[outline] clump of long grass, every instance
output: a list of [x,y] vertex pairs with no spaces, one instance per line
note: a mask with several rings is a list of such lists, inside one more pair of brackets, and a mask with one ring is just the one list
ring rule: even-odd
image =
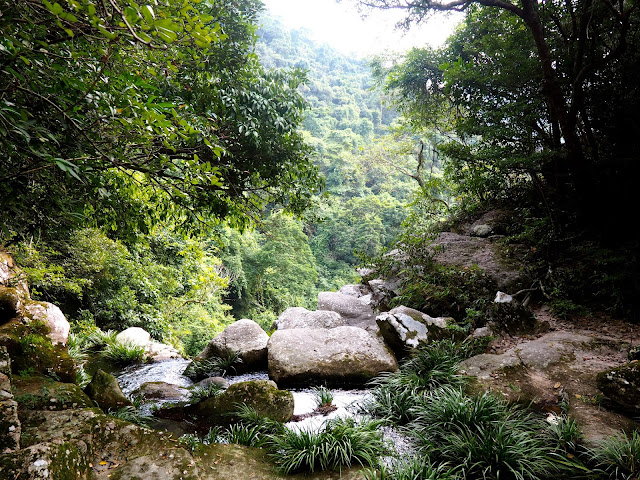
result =
[[145,346],[137,345],[127,342],[119,342],[115,341],[115,342],[107,344],[102,351],[103,355],[119,365],[130,365],[139,363],[143,363],[148,359],[145,350]]
[[469,354],[464,347],[450,340],[442,340],[416,349],[401,367],[399,372],[383,374],[374,379],[371,383],[374,387],[371,393],[370,399],[363,404],[362,408],[368,414],[375,417],[382,418],[389,423],[404,425],[412,420],[412,410],[431,389],[447,385],[462,386],[465,382],[466,378],[458,373],[458,362]]
[[212,398],[220,394],[225,390],[221,385],[210,383],[202,386],[195,386],[190,389],[189,398],[189,403],[197,403],[207,399]]
[[242,363],[242,359],[239,357],[239,353],[233,353],[224,357],[213,357],[202,360],[193,360],[182,374],[195,381],[214,376],[225,376],[228,372],[233,372],[238,364]]
[[110,410],[106,413],[113,417],[130,422],[136,424],[140,426],[148,426],[152,419],[152,418],[146,415],[141,414],[139,410],[134,406],[129,405],[116,410]]
[[332,405],[334,397],[333,392],[325,386],[318,386],[320,387],[315,387],[311,389],[317,407],[326,407]]
[[365,480],[456,480],[455,473],[451,473],[451,467],[447,464],[434,465],[428,459],[412,457],[407,461],[399,463],[391,467],[383,465],[377,470],[370,469],[365,472]]
[[316,433],[286,429],[281,434],[271,436],[269,444],[270,456],[282,473],[286,474],[303,471],[313,472],[317,470],[328,470],[355,465],[368,466],[377,466],[380,458],[387,454],[389,450],[379,431],[380,422],[369,421],[357,422],[353,419],[335,419],[327,422],[322,430]]
[[619,434],[602,442],[595,450],[591,452],[593,462],[597,468],[605,473],[609,479],[625,480],[638,479],[640,476],[640,433],[634,430],[631,435],[625,434]]
[[439,463],[450,463],[458,478],[507,478],[516,480],[539,479],[556,469],[553,459],[554,449],[542,433],[546,427],[543,420],[514,405],[510,405],[489,393],[473,397],[465,395],[461,388],[446,386],[430,391],[421,402],[412,409],[413,420],[407,430],[422,454]]

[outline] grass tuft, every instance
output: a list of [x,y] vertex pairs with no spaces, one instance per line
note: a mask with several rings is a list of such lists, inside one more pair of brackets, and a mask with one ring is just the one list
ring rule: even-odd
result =
[[136,345],[124,342],[116,342],[107,344],[103,351],[103,355],[116,363],[120,365],[130,365],[140,363],[144,363],[147,359],[144,346]]
[[631,435],[621,434],[608,439],[601,443],[592,455],[597,467],[608,475],[608,478],[626,480],[637,479],[640,473],[640,433],[634,430]]

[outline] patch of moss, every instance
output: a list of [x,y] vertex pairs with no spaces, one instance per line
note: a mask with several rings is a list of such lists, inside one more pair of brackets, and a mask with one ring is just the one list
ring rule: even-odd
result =
[[13,384],[13,389],[15,398],[18,403],[25,408],[32,409],[36,409],[59,410],[71,408],[89,408],[93,406],[92,402],[86,394],[75,384],[56,382],[49,378],[37,376],[36,377],[24,378],[15,377]]
[[44,375],[64,382],[73,383],[76,377],[76,366],[74,361],[67,352],[66,347],[59,345],[53,345],[47,335],[48,331],[46,326],[40,322],[31,322],[27,325],[15,319],[0,326],[0,345],[5,346],[12,360],[12,370],[14,374]]

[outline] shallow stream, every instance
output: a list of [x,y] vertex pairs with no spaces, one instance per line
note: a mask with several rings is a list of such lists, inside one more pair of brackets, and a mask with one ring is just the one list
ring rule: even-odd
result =
[[[173,359],[151,364],[130,366],[115,375],[119,382],[123,393],[130,397],[143,384],[147,382],[164,382],[185,388],[183,399],[163,400],[153,399],[143,404],[140,409],[142,414],[150,414],[154,406],[160,406],[165,403],[188,400],[189,396],[187,388],[193,386],[194,382],[182,374],[190,361],[182,359]],[[368,389],[330,389],[333,396],[333,405],[338,408],[326,415],[312,415],[297,421],[288,422],[286,426],[294,430],[319,431],[327,420],[331,419],[357,416],[358,408],[370,393]],[[315,395],[310,387],[300,389],[290,389],[294,398],[294,415],[301,416],[312,413],[316,408]],[[410,450],[410,446],[405,437],[394,428],[383,427],[384,437],[392,443],[399,454],[403,454]],[[268,372],[254,372],[246,374],[224,377],[230,384],[253,380],[269,380]],[[159,421],[154,427],[167,428],[166,422]]]

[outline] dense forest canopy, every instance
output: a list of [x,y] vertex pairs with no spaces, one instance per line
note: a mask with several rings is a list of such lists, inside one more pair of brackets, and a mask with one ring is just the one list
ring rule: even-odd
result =
[[2,105],[0,109],[1,156],[0,199],[3,211],[10,212],[2,232],[7,236],[89,222],[117,231],[120,237],[148,231],[152,224],[169,218],[188,229],[217,217],[241,223],[267,203],[276,202],[299,214],[308,205],[309,197],[322,184],[297,127],[305,104],[297,89],[305,77],[299,70],[265,70],[253,54],[255,18],[262,5],[254,0],[226,2],[172,1],[140,6],[126,2],[47,2],[23,0],[0,3],[2,36],[0,54]]
[[457,138],[444,149],[453,161],[450,166],[456,180],[468,184],[469,192],[477,195],[487,185],[490,195],[527,177],[558,215],[577,217],[592,224],[614,227],[620,218],[613,214],[619,205],[629,204],[634,198],[631,178],[638,172],[639,93],[636,78],[640,67],[638,52],[640,9],[637,2],[592,0],[538,2],[534,0],[508,1],[461,0],[449,2],[431,1],[362,0],[358,2],[363,8],[401,9],[406,12],[405,27],[425,19],[435,12],[453,10],[466,11],[466,20],[446,46],[440,50],[416,49],[386,71],[379,70],[389,91],[395,93],[398,107],[418,128],[433,127],[453,132]]

